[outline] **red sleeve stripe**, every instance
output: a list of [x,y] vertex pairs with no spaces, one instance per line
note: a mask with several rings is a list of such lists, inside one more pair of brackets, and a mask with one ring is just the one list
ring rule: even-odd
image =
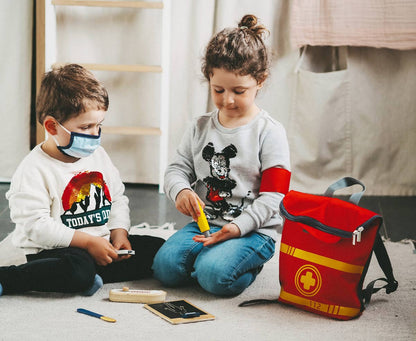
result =
[[260,187],[260,192],[278,192],[286,195],[289,190],[291,172],[285,169],[281,168],[269,168],[262,173],[262,177]]

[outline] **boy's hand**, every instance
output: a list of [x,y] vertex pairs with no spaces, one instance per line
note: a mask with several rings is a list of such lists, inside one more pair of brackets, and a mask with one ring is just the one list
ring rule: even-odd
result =
[[86,249],[95,260],[98,265],[104,266],[113,262],[118,256],[116,250],[110,242],[103,238],[99,237],[91,236],[87,243]]
[[175,202],[176,208],[182,213],[186,215],[191,216],[193,220],[197,221],[200,213],[198,201],[204,209],[205,205],[195,192],[189,189],[183,189],[177,196]]
[[231,223],[224,225],[220,230],[216,232],[211,234],[210,237],[206,237],[203,235],[195,235],[193,238],[194,241],[203,243],[204,246],[212,245],[229,239],[236,238],[240,237],[241,235],[240,228],[239,230],[238,226],[232,223]]
[[84,249],[88,251],[98,265],[102,265],[104,266],[113,262],[114,259],[117,259],[118,256],[116,250],[110,242],[104,238],[90,235],[84,232],[79,231],[75,231],[72,240],[70,244],[71,247],[76,247]]
[[[119,229],[115,229],[111,230],[110,240],[112,244],[116,250],[131,250],[131,245],[128,239],[128,234],[127,230],[120,228]],[[127,259],[131,257],[131,255],[120,255],[114,260],[117,261]]]

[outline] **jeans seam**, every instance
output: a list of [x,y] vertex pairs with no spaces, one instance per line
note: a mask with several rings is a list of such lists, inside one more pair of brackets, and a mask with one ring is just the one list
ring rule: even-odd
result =
[[[195,242],[195,244],[184,253],[184,257],[183,258],[184,262],[183,262],[185,269],[186,270],[187,260],[188,257],[192,252],[199,244]],[[192,267],[192,268],[190,272],[185,271],[187,277],[192,278],[191,276],[192,270],[194,266],[193,265],[194,264],[196,259],[198,256],[197,254],[193,263],[192,261]]]
[[[238,265],[235,270],[231,275],[231,279],[232,278],[236,277],[234,275],[242,268],[242,264],[248,263],[247,262],[247,261],[253,254],[253,252],[252,252],[244,258]],[[258,251],[262,250],[270,241],[271,238],[269,237],[270,239],[268,240],[264,239],[264,242],[259,249],[254,250],[255,255],[256,254],[260,253]],[[272,258],[274,254],[274,251],[269,258],[262,264],[264,264]],[[226,287],[229,288],[232,284],[232,283]],[[253,269],[249,269],[248,271],[249,271]]]
[[[188,272],[186,267],[187,263],[188,256],[190,255],[195,248],[199,246],[199,243],[195,242],[194,242],[193,246],[190,248],[185,251],[187,252],[184,252],[182,260],[183,260],[184,267],[185,271],[185,275],[187,279],[191,279],[192,281],[192,277],[191,275],[194,269],[194,264],[199,254],[199,253],[196,255],[194,261],[192,262],[190,271]],[[189,224],[185,225],[187,226],[193,224],[191,223]]]

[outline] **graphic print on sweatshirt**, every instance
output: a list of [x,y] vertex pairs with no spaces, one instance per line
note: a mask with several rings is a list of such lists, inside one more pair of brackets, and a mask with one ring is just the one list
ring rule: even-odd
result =
[[62,222],[67,226],[74,229],[78,229],[93,226],[103,225],[107,223],[111,208],[111,197],[107,186],[100,172],[90,172],[86,171],[76,174],[70,181],[63,192],[62,199],[62,204],[65,211],[61,218]]
[[207,189],[206,199],[211,203],[206,205],[204,210],[208,219],[212,220],[220,217],[227,221],[231,221],[241,214],[244,202],[244,198],[243,198],[240,206],[234,205],[226,200],[232,198],[232,190],[237,186],[236,181],[230,178],[230,159],[237,157],[237,148],[232,144],[228,145],[220,152],[216,152],[213,143],[209,142],[203,149],[202,153],[203,159],[209,163],[210,171],[211,176],[205,177],[203,181]]

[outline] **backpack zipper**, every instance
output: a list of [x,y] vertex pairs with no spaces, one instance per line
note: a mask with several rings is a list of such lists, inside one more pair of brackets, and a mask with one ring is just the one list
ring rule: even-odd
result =
[[317,229],[323,232],[344,238],[352,238],[352,244],[356,246],[356,243],[361,242],[361,234],[365,229],[369,225],[373,222],[372,221],[380,217],[379,215],[374,216],[365,222],[355,230],[351,232],[346,231],[332,227],[323,224],[317,220],[313,218],[306,216],[295,216],[289,213],[284,206],[282,200],[280,204],[280,211],[284,217],[295,222],[299,222],[308,225]]

